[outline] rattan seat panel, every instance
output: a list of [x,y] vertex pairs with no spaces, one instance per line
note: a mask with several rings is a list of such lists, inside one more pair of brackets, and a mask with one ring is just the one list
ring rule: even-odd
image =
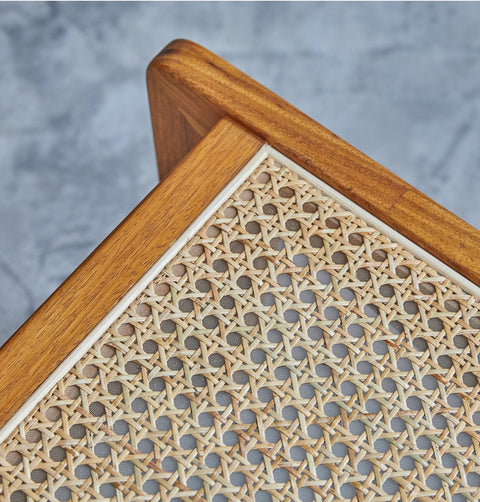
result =
[[44,399],[0,447],[1,500],[262,500],[480,500],[479,402],[478,393],[480,326],[478,299],[468,293],[270,156],[265,160]]

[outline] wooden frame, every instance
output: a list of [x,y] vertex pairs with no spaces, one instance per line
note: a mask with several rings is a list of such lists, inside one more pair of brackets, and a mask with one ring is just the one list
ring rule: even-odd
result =
[[[480,232],[341,139],[282,99],[219,57],[198,45],[185,40],[176,40],[168,45],[152,62],[148,68],[147,77],[160,176],[164,177],[174,166],[210,129],[221,117],[230,117],[266,141],[279,151],[399,232],[475,283],[480,286],[480,261],[477,256],[480,245]],[[165,136],[165,130],[170,130],[172,135]]]
[[179,40],[171,43],[153,60],[148,69],[147,78],[160,176],[166,178],[90,256],[35,313],[0,350],[0,427],[4,424],[47,377],[87,335],[179,236],[257,151],[265,141],[350,199],[472,281],[480,285],[480,261],[477,256],[480,245],[480,233],[290,105],[215,55],[191,42]]
[[157,186],[115,230],[38,309],[0,349],[0,427],[4,425],[15,412],[35,390],[87,335],[185,230],[255,153],[263,145],[260,140],[236,124],[226,119],[218,122],[210,132],[177,167],[169,178]]

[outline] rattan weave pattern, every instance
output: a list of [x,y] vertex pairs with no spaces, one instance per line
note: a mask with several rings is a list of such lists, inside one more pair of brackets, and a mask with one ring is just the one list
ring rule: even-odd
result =
[[45,398],[0,447],[0,500],[31,500],[273,500],[480,500],[479,402],[478,393],[480,329],[479,301],[297,175],[269,156]]

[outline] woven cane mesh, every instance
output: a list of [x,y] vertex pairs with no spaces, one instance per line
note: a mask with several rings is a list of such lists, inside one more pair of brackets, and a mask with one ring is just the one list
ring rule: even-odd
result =
[[176,501],[271,500],[403,500],[480,500],[479,402],[479,302],[442,275],[270,157],[240,187],[21,424],[0,447],[1,500],[61,500]]

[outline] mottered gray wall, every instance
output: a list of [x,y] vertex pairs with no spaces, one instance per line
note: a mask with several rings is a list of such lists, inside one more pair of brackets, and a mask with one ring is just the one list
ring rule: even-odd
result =
[[189,38],[213,50],[476,227],[480,229],[480,30],[480,3],[185,3],[14,3],[0,3],[0,344],[22,323],[153,187],[157,180],[144,74],[147,64],[161,48],[174,38]]

